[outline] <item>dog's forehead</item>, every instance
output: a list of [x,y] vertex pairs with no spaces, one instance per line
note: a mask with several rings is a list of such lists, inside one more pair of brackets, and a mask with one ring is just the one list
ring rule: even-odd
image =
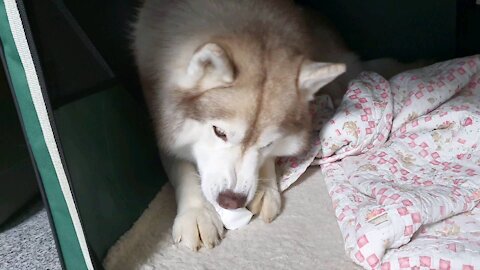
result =
[[[244,145],[252,145],[263,140],[269,140],[268,137],[273,138],[285,133],[298,126],[297,123],[303,105],[296,88],[296,79],[293,75],[277,74],[267,74],[264,83],[260,85],[252,85],[248,87],[251,96],[250,101],[236,103],[235,109],[248,125],[249,129],[245,134]],[[243,100],[240,97],[236,100]]]
[[255,144],[266,137],[274,137],[281,133],[288,133],[303,128],[302,115],[306,106],[297,88],[297,79],[299,66],[301,62],[301,58],[292,55],[283,51],[267,55],[269,57],[260,57],[255,59],[244,57],[237,57],[234,61],[238,70],[234,84],[228,87],[208,90],[187,100],[185,108],[192,118],[202,121],[210,119],[214,119],[239,123],[239,125],[233,125],[234,132],[243,134],[243,144],[247,146]]

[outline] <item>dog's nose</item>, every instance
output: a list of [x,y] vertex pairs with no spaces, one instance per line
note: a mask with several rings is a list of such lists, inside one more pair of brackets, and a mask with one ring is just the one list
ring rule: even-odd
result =
[[246,195],[237,193],[235,193],[231,190],[225,190],[218,195],[217,201],[220,206],[225,209],[229,209],[231,210],[241,208],[245,206],[246,200]]

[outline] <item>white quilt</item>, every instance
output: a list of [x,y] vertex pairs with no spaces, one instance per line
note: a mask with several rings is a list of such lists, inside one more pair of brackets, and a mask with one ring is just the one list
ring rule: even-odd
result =
[[351,83],[340,107],[332,118],[332,107],[327,98],[319,98],[312,111],[318,129],[310,151],[303,157],[278,159],[279,173],[284,176],[279,183],[283,191],[292,183],[311,165],[321,165],[344,239],[347,254],[358,264],[367,269],[480,269],[480,56],[472,56],[439,63],[425,68],[402,73],[388,81],[374,73],[364,73]]

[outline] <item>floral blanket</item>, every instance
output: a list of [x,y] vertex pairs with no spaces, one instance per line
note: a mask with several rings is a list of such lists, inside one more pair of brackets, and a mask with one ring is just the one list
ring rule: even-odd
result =
[[321,165],[345,243],[346,252],[358,264],[367,269],[480,269],[480,56],[472,56],[440,63],[424,68],[401,73],[388,81],[376,73],[362,73],[359,78],[351,82],[340,107],[332,117],[332,107],[328,99],[324,97],[317,100],[312,110],[316,124],[315,138],[309,153],[302,157],[278,159],[281,187],[283,191],[291,184],[311,165]]

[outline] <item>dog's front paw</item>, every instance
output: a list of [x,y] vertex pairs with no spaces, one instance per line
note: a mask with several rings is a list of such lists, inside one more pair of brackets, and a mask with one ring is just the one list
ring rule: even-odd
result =
[[223,235],[224,230],[223,225],[218,215],[215,211],[205,207],[198,207],[194,208],[190,208],[185,211],[178,213],[175,219],[173,227],[173,238],[176,243],[181,243],[196,252],[202,245],[208,248],[212,248],[217,245],[218,245]]
[[254,215],[259,215],[264,222],[269,223],[273,221],[279,214],[281,210],[281,197],[280,193],[277,189],[271,188],[260,188],[257,192],[253,200],[248,207]]

